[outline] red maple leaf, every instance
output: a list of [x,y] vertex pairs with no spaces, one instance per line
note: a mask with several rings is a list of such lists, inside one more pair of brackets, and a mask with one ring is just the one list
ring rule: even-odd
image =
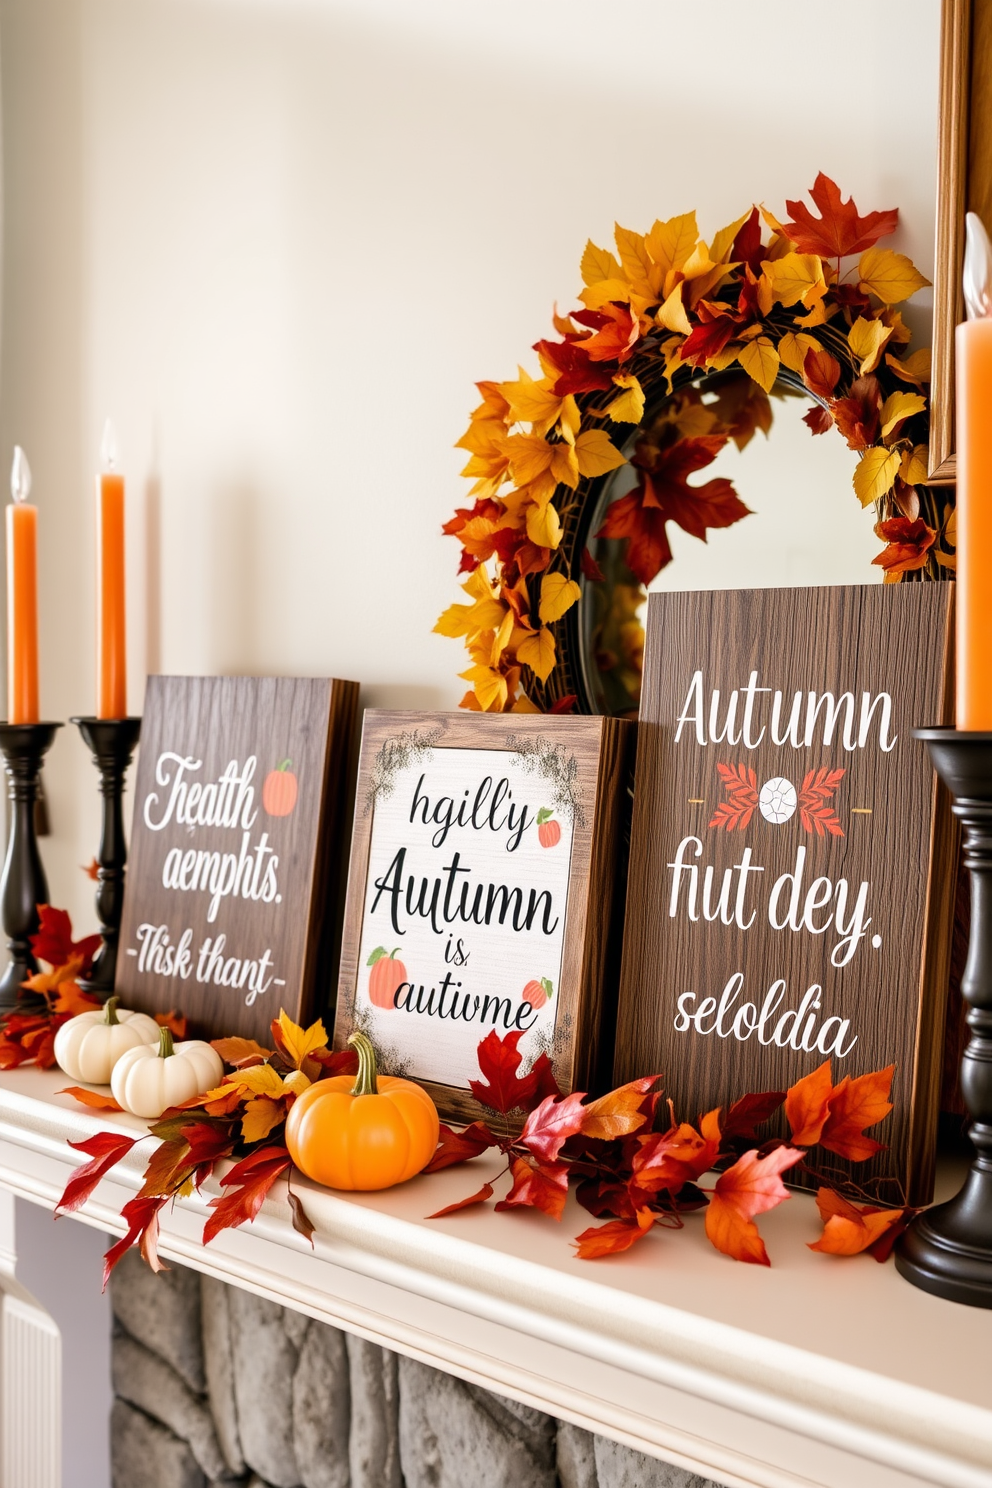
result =
[[655,1215],[648,1209],[641,1209],[631,1218],[613,1220],[603,1225],[587,1228],[576,1237],[577,1255],[579,1259],[597,1259],[628,1250],[650,1230],[655,1222]]
[[537,1066],[522,1078],[517,1074],[523,1059],[516,1046],[523,1034],[519,1031],[510,1032],[501,1039],[494,1030],[478,1045],[477,1058],[484,1081],[469,1081],[469,1087],[480,1104],[505,1115],[515,1109],[531,1110],[536,1103],[538,1077]]
[[450,1166],[472,1159],[496,1144],[496,1140],[483,1123],[476,1121],[461,1131],[456,1131],[442,1123],[439,1130],[439,1143],[434,1155],[423,1171],[427,1173],[438,1172]]
[[928,526],[922,517],[912,521],[900,516],[875,524],[874,533],[888,545],[872,560],[873,564],[884,568],[886,581],[899,575],[922,568],[926,563],[930,551],[937,539],[937,532]]
[[880,427],[880,412],[884,401],[881,386],[875,374],[866,374],[855,381],[844,397],[831,402],[831,415],[834,423],[852,451],[863,451],[876,442]]
[[429,1219],[439,1219],[487,1201],[493,1194],[494,1190],[491,1183],[486,1182],[477,1192],[463,1199],[448,1205],[428,1216]]
[[599,362],[614,361],[620,364],[629,358],[640,335],[640,322],[627,305],[608,303],[599,310],[585,310],[573,312],[572,319],[591,328],[593,333],[578,343],[591,360]]
[[554,1163],[565,1141],[582,1129],[585,1113],[581,1093],[573,1093],[561,1098],[548,1095],[528,1116],[520,1136],[520,1141],[541,1163]]
[[241,1161],[220,1179],[221,1186],[232,1191],[210,1201],[209,1206],[213,1211],[206,1222],[203,1234],[203,1245],[207,1244],[225,1228],[237,1226],[256,1217],[266,1196],[273,1185],[291,1166],[290,1154],[284,1147],[268,1146],[259,1149]]
[[598,369],[592,362],[587,351],[573,337],[561,342],[539,341],[533,348],[560,373],[552,389],[556,396],[563,397],[569,394],[608,390],[613,386],[611,373]]
[[827,258],[838,258],[861,252],[877,243],[879,239],[894,232],[898,224],[898,210],[876,211],[861,217],[852,199],[843,201],[837,184],[820,171],[809,194],[822,215],[817,219],[803,202],[787,200],[786,206],[793,219],[783,224],[783,229],[800,253],[814,254]]
[[127,1233],[104,1254],[103,1285],[104,1291],[113,1268],[138,1239],[142,1256],[154,1272],[167,1269],[158,1258],[157,1249],[159,1229],[159,1211],[167,1201],[166,1197],[146,1197],[138,1196],[124,1205],[121,1212],[128,1225]]
[[666,1132],[646,1137],[633,1156],[631,1169],[638,1186],[650,1194],[665,1189],[674,1194],[686,1183],[695,1181],[711,1168],[720,1150],[721,1138],[719,1111],[713,1110],[702,1118],[698,1132],[690,1123],[682,1123]]
[[567,1164],[534,1162],[524,1157],[516,1157],[511,1164],[513,1184],[508,1195],[494,1206],[495,1211],[504,1211],[519,1207],[535,1207],[559,1222],[566,1203],[568,1188],[569,1169]]
[[820,1239],[808,1245],[811,1250],[833,1255],[848,1256],[868,1251],[881,1261],[887,1259],[896,1241],[917,1211],[907,1208],[891,1210],[869,1205],[861,1206],[852,1204],[835,1191],[827,1187],[819,1187],[816,1200],[824,1227]]
[[81,1206],[90,1195],[100,1180],[140,1139],[127,1137],[116,1133],[99,1132],[92,1137],[80,1142],[69,1142],[68,1145],[89,1155],[91,1161],[77,1168],[71,1176],[55,1209],[56,1216],[61,1212],[70,1212]]
[[85,937],[77,942],[72,939],[71,919],[66,911],[47,905],[39,905],[38,909],[39,917],[39,929],[30,941],[33,954],[55,968],[63,967],[76,958],[81,962],[77,973],[85,978],[92,969],[92,960],[101,944],[101,936],[97,934]]

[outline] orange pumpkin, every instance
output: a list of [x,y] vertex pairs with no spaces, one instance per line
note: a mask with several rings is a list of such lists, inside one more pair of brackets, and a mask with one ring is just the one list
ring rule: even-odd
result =
[[544,1006],[553,995],[553,984],[549,978],[543,978],[539,980],[531,980],[525,986],[521,995],[523,1000],[529,1002],[534,1009],[538,1010]]
[[542,847],[550,848],[556,845],[561,839],[561,826],[553,817],[550,808],[540,808],[537,818],[539,840]]
[[286,758],[277,768],[268,774],[263,784],[262,803],[265,810],[270,816],[285,817],[292,813],[297,800],[298,788],[297,778],[290,768],[292,761]]
[[367,962],[371,969],[369,984],[369,997],[373,1005],[385,1009],[393,1009],[395,993],[407,979],[407,972],[404,964],[396,958],[399,947],[391,953],[387,953],[384,947],[377,947],[371,954]]
[[296,1099],[289,1111],[285,1131],[286,1146],[296,1166],[313,1181],[338,1190],[380,1190],[405,1181],[419,1173],[436,1151],[440,1123],[433,1101],[422,1087],[406,1079],[378,1075],[374,1048],[364,1033],[354,1032],[348,1042],[359,1054],[358,1076],[336,1076],[317,1081]]

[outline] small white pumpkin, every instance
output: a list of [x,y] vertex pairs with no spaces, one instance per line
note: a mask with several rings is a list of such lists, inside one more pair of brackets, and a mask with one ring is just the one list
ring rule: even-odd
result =
[[108,1085],[117,1061],[125,1051],[157,1040],[159,1031],[154,1019],[146,1014],[119,1009],[116,997],[111,997],[103,1008],[77,1014],[57,1031],[54,1046],[55,1059],[61,1069],[72,1079],[98,1085]]
[[215,1050],[206,1042],[195,1040],[174,1043],[169,1028],[156,1029],[158,1042],[133,1048],[124,1053],[114,1067],[111,1078],[112,1093],[124,1110],[145,1119],[157,1119],[167,1108],[181,1104],[221,1083],[223,1076],[223,1062]]

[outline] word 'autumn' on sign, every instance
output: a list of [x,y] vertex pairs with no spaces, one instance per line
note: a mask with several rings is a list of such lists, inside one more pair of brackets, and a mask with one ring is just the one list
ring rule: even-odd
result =
[[807,748],[815,744],[832,745],[835,736],[846,752],[866,748],[873,733],[880,750],[890,753],[898,740],[891,734],[892,698],[886,691],[875,695],[863,690],[858,703],[852,690],[839,693],[795,690],[791,693],[758,684],[758,670],[752,670],[745,687],[732,689],[721,712],[721,689],[711,689],[707,711],[702,668],[694,671],[676,722],[675,740],[677,744],[690,724],[699,746],[722,743],[756,749],[768,738],[777,747]]

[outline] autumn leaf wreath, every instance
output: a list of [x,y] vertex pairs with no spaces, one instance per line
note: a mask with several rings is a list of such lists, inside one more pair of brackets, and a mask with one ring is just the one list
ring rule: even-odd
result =
[[[916,1210],[882,1205],[828,1168],[820,1177],[813,1158],[865,1162],[883,1148],[867,1131],[888,1116],[893,1067],[833,1083],[829,1060],[787,1091],[746,1094],[725,1110],[710,1110],[694,1124],[679,1120],[656,1075],[645,1076],[594,1100],[581,1093],[561,1094],[546,1052],[524,1071],[518,1031],[501,1038],[493,1031],[478,1045],[479,1078],[469,1087],[487,1115],[459,1131],[444,1125],[427,1175],[495,1151],[503,1166],[475,1192],[429,1216],[437,1220],[490,1201],[501,1183],[507,1190],[494,1206],[497,1213],[532,1208],[560,1222],[571,1184],[580,1205],[603,1223],[584,1229],[575,1239],[578,1257],[592,1260],[627,1250],[654,1228],[682,1229],[687,1216],[702,1210],[704,1233],[717,1250],[738,1260],[765,1265],[770,1261],[754,1220],[789,1197],[781,1176],[788,1171],[818,1182],[816,1199],[824,1229],[810,1248],[839,1256],[869,1252],[884,1261]],[[312,1244],[314,1228],[292,1183],[292,1163],[284,1138],[286,1117],[296,1098],[314,1082],[358,1069],[354,1051],[333,1052],[321,1020],[303,1030],[283,1012],[271,1024],[272,1049],[238,1036],[212,1041],[226,1068],[221,1085],[163,1113],[140,1137],[127,1130],[100,1131],[73,1146],[88,1159],[72,1173],[55,1213],[79,1209],[105,1175],[149,1137],[156,1139],[145,1166],[141,1188],[121,1209],[127,1230],[105,1255],[104,1282],[132,1244],[157,1271],[159,1218],[163,1206],[198,1190],[220,1167],[220,1195],[209,1200],[202,1242],[256,1217],[277,1180],[284,1179],[294,1227]],[[99,1005],[79,988],[100,940],[95,935],[75,943],[66,912],[43,906],[33,953],[49,965],[25,984],[25,1007],[0,1018],[0,1068],[54,1065],[54,1035],[72,1016]],[[66,1090],[89,1109],[121,1111],[112,1096],[80,1086]],[[761,1129],[782,1111],[790,1137],[762,1137]],[[169,1013],[156,1020],[184,1038],[185,1020]]]
[[[556,338],[536,342],[539,374],[477,384],[482,399],[458,445],[468,452],[469,504],[458,508],[443,530],[459,540],[467,603],[449,605],[434,629],[463,640],[470,656],[462,707],[485,711],[567,711],[576,702],[560,682],[559,623],[581,596],[580,577],[593,584],[605,577],[579,533],[578,516],[611,472],[630,463],[633,487],[610,505],[595,537],[623,540],[623,575],[612,602],[622,605],[614,664],[638,683],[643,634],[638,615],[644,589],[673,559],[666,526],[671,522],[704,541],[708,530],[729,527],[751,513],[726,477],[690,485],[731,440],[742,450],[757,431],[772,426],[770,395],[782,368],[815,400],[804,420],[814,436],[835,428],[858,457],[852,484],[863,507],[875,507],[885,581],[947,577],[956,565],[953,500],[926,486],[930,351],[909,349],[911,335],[898,306],[929,283],[906,256],[878,244],[898,227],[897,209],[864,213],[821,172],[810,192],[815,212],[801,200],[786,202],[787,221],[755,206],[707,241],[699,235],[695,212],[656,222],[646,234],[616,226],[615,252],[587,243],[581,262],[580,308],[553,318]],[[699,381],[703,373],[728,373],[706,399]]]

